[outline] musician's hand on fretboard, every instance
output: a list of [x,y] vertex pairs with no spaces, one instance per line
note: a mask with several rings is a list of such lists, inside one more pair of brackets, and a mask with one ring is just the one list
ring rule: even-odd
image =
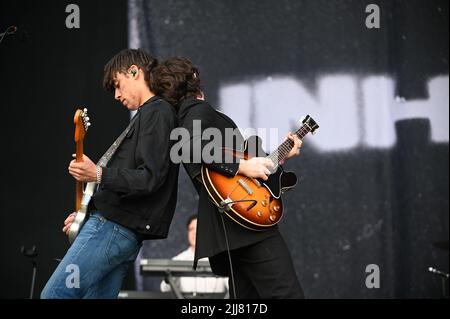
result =
[[97,171],[96,164],[91,161],[87,156],[83,154],[82,162],[76,162],[76,160],[71,161],[68,169],[70,174],[78,181],[85,182],[95,182],[97,179]]
[[299,139],[297,135],[290,132],[289,132],[287,136],[286,135],[285,140],[289,139],[293,142],[293,146],[292,148],[285,158],[286,160],[299,155],[300,153],[300,149],[302,145],[302,141]]

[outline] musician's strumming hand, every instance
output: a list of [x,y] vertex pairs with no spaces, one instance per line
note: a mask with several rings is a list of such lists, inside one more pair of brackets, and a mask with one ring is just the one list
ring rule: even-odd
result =
[[290,132],[289,132],[286,137],[285,140],[289,139],[293,141],[294,143],[294,145],[290,152],[287,155],[285,159],[287,159],[286,160],[299,155],[300,153],[300,149],[302,145],[302,141],[299,139],[297,135]]
[[85,182],[93,182],[97,180],[97,171],[96,166],[87,156],[83,154],[83,158],[81,162],[75,162],[75,160],[71,161],[68,169],[70,174],[78,181]]
[[65,219],[64,224],[65,225],[62,230],[67,236],[69,233],[70,228],[75,218],[76,214],[76,212],[73,212]]
[[267,180],[270,174],[269,168],[273,168],[274,166],[273,162],[267,158],[261,157],[255,157],[248,160],[241,159],[239,165],[238,174],[244,175],[251,178],[260,178],[264,180]]

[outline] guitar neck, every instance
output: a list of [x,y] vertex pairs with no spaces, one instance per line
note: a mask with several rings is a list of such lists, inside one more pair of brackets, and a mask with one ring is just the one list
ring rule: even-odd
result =
[[[288,139],[279,145],[277,149],[270,154],[267,158],[269,158],[274,163],[278,165],[280,162],[284,161],[294,145],[293,141],[289,139]],[[305,124],[297,130],[294,134],[301,140],[310,132],[311,132],[311,127],[307,124]]]
[[[83,195],[83,182],[77,181],[76,182],[76,196],[75,211],[77,212],[80,210],[82,197]],[[76,162],[80,162],[82,161],[83,153],[83,140],[76,142]]]

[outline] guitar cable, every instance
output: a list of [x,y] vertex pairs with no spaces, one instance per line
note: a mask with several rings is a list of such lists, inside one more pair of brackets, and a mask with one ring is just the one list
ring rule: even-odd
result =
[[234,299],[237,299],[236,291],[235,286],[234,273],[232,261],[231,257],[231,253],[228,240],[227,232],[223,216],[223,214],[226,210],[225,206],[236,203],[241,202],[252,202],[253,206],[257,204],[257,200],[241,200],[233,201],[221,204],[217,206],[214,202],[210,199],[218,208],[220,215],[224,232],[224,236],[227,249],[227,254],[229,262],[230,270],[230,275],[232,284],[233,292]]
[[235,287],[234,272],[232,262],[230,249],[228,239],[226,228],[224,221],[223,214],[224,210],[219,209],[220,214],[223,228],[224,230],[224,236],[226,244],[227,250],[227,254],[229,262],[230,270],[230,275],[232,284],[233,292],[234,299],[237,299]]
[[242,202],[252,202],[251,206],[248,208],[246,209],[248,210],[255,206],[258,202],[255,200],[251,199],[247,199],[245,200],[239,200],[227,202],[222,202],[219,206],[218,204],[218,209],[221,210],[222,213],[227,210],[225,207],[226,206],[237,203]]
[[227,232],[223,216],[223,214],[225,210],[223,205],[218,205],[210,198],[208,199],[217,207],[220,214],[224,235],[227,250],[228,262],[229,260],[230,274],[232,284],[233,292],[234,299],[237,299],[236,294],[235,286],[234,273],[232,261],[230,248],[228,240]]

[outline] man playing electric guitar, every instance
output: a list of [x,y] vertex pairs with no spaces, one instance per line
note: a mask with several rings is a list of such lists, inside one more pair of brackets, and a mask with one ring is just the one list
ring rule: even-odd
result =
[[[108,151],[100,161],[101,165],[95,164],[85,155],[82,162],[72,161],[69,166],[69,172],[77,181],[97,183],[98,187],[89,205],[89,218],[82,226],[74,241],[41,293],[41,298],[117,298],[124,277],[129,266],[133,264],[140,249],[142,240],[163,238],[167,237],[177,198],[177,188],[178,166],[170,161],[169,155],[172,144],[169,133],[176,127],[176,116],[173,107],[168,103],[154,94],[150,88],[150,73],[157,64],[156,60],[143,50],[122,50],[105,65],[104,87],[115,94],[115,99],[121,102],[128,110],[137,110],[137,113],[126,130],[112,146],[113,154]],[[64,231],[68,233],[75,216],[71,215],[66,219]],[[79,275],[78,280],[74,280],[67,286],[67,279],[72,272]]]
[[[230,297],[235,298],[304,298],[303,292],[296,275],[290,254],[276,224],[264,231],[256,231],[245,228],[223,215],[212,201],[201,178],[202,164],[206,165],[211,169],[228,176],[239,174],[252,178],[267,180],[273,164],[269,159],[257,157],[232,163],[207,163],[202,156],[202,163],[186,161],[183,155],[183,163],[199,194],[197,240],[194,265],[199,258],[208,257],[215,274],[230,277]],[[172,58],[161,63],[154,71],[154,91],[178,108],[179,125],[190,133],[190,153],[187,157],[192,159],[202,153],[208,141],[201,140],[201,149],[195,149],[195,143],[200,137],[195,135],[195,122],[201,121],[201,129],[216,128],[225,136],[226,128],[236,129],[236,125],[230,118],[214,109],[201,98],[203,94],[200,86],[199,71],[187,58]],[[297,137],[289,135],[294,145],[287,158],[298,155],[301,143]],[[235,145],[225,145],[229,148],[236,150],[243,140],[241,136]],[[230,249],[230,256],[226,253]]]

